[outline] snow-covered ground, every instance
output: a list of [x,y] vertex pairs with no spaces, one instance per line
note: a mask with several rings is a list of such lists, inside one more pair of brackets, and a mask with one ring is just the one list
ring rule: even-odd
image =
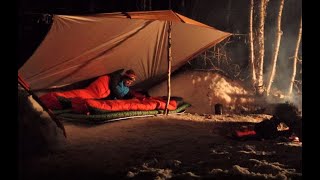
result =
[[245,116],[229,115],[213,115],[209,118],[203,116],[188,114],[175,115],[141,118],[121,121],[95,126],[70,124],[66,123],[65,127],[68,135],[68,144],[65,150],[37,158],[27,162],[23,169],[23,176],[27,179],[46,179],[50,178],[63,179],[104,179],[108,177],[136,179],[168,179],[172,178],[183,179],[220,178],[254,178],[258,177],[270,179],[288,179],[292,177],[298,178],[302,176],[302,159],[301,155],[302,143],[295,143],[283,142],[276,140],[254,141],[237,141],[229,137],[231,132],[244,126],[250,126],[268,116],[266,115],[249,115]]

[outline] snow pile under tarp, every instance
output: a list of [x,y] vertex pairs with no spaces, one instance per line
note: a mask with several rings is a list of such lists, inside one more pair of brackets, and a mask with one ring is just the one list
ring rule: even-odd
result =
[[[171,96],[178,96],[183,97],[185,101],[192,104],[192,107],[188,108],[187,112],[193,113],[206,114],[210,114],[215,113],[214,106],[219,103],[223,105],[225,110],[233,110],[239,107],[254,103],[255,100],[253,96],[253,93],[248,90],[238,81],[232,80],[215,72],[197,71],[187,71],[177,74],[171,78]],[[167,81],[165,81],[155,86],[149,90],[150,96],[163,96],[167,95]]]
[[19,132],[20,130],[19,137],[21,141],[20,151],[26,153],[42,153],[51,152],[64,149],[66,145],[66,139],[63,134],[63,132],[56,124],[51,118],[47,112],[43,110],[43,108],[25,91],[20,89],[18,92],[18,107],[19,113],[18,112],[19,127],[20,125]]

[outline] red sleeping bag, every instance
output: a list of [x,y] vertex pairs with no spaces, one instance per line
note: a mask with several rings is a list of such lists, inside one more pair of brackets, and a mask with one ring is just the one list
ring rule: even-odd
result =
[[[41,101],[50,109],[54,110],[58,110],[63,109],[62,101],[58,99],[67,99],[70,103],[74,112],[88,114],[89,112],[89,107],[91,108],[108,111],[122,111],[153,110],[164,110],[167,102],[166,98],[160,97],[142,97],[138,92],[135,99],[121,100],[100,100],[106,97],[110,94],[109,83],[110,77],[107,75],[105,75],[100,77],[89,85],[87,88],[81,89],[72,90],[63,92],[52,92],[44,95],[40,97]],[[168,107],[168,110],[175,110],[177,107],[177,100],[170,100]]]
[[62,92],[54,92],[48,93],[40,97],[40,99],[48,108],[53,110],[62,109],[62,106],[57,97],[61,97],[67,99],[79,98],[84,99],[99,99],[107,97],[110,93],[109,84],[110,77],[107,75],[105,75],[100,77],[89,85],[89,86],[83,89],[79,89]]
[[[146,98],[139,98],[124,100],[103,100],[87,99],[76,98],[72,99],[72,107],[73,111],[77,113],[88,114],[89,112],[89,107],[91,108],[108,111],[124,111],[155,110],[164,110],[166,105],[167,100],[165,98],[159,97],[150,97]],[[169,100],[168,110],[175,110],[177,107],[177,101],[175,100]]]

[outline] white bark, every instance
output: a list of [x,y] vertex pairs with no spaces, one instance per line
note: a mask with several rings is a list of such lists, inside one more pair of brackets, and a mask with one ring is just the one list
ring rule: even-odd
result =
[[252,86],[254,87],[256,83],[256,74],[255,70],[254,55],[253,37],[253,14],[254,0],[250,0],[250,7],[249,24],[249,41],[250,45],[249,52],[249,60],[250,60],[249,64],[250,66]]
[[300,20],[300,25],[298,37],[294,56],[293,68],[290,84],[289,86],[288,95],[291,95],[292,93],[293,85],[295,80],[296,72],[296,68],[298,57],[298,53],[301,39],[302,31],[302,17]]
[[148,8],[150,12],[152,9],[152,0],[149,0],[148,7],[150,8]]
[[259,22],[257,34],[258,42],[258,54],[256,58],[256,69],[257,67],[256,75],[257,79],[256,88],[258,94],[261,95],[263,94],[264,90],[263,70],[264,60],[264,51],[265,53],[264,44],[264,29],[266,12],[267,0],[261,0],[259,8]]
[[282,34],[281,27],[281,22],[282,12],[284,4],[284,0],[281,0],[280,3],[279,11],[278,15],[277,24],[277,34],[276,34],[274,50],[272,58],[272,68],[270,74],[268,83],[266,91],[267,95],[269,95],[270,91],[275,75],[276,71],[276,67],[279,50],[281,39]]

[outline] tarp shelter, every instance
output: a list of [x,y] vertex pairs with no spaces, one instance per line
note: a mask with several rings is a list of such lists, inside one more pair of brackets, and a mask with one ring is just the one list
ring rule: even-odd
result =
[[59,87],[112,72],[119,69],[133,69],[138,75],[137,84],[142,82],[146,85],[152,85],[167,77],[168,55],[168,28],[169,22],[172,22],[172,50],[172,71],[176,70],[189,60],[209,48],[223,40],[231,34],[214,28],[188,18],[170,10],[158,11],[116,13],[105,13],[90,15],[53,15],[53,23],[47,35],[35,52],[18,71],[20,76],[27,82],[32,90],[48,89]]

